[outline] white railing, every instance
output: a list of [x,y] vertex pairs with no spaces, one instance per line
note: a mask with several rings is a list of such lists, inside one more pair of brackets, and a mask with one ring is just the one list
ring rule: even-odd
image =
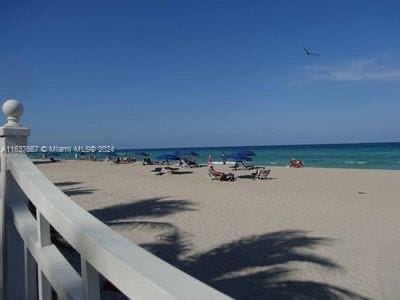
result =
[[[131,299],[231,299],[225,295],[175,268],[119,235],[79,206],[62,192],[43,175],[25,154],[12,154],[4,150],[17,145],[25,146],[30,130],[19,125],[19,118],[23,112],[20,102],[8,100],[3,106],[3,111],[8,117],[8,123],[0,129],[0,139],[3,150],[1,154],[1,197],[0,215],[1,219],[0,246],[2,252],[0,264],[1,272],[0,277],[1,299],[52,299],[52,289],[60,299],[101,299],[100,274]],[[52,244],[50,236],[50,225],[79,253],[81,262],[81,274],[77,273],[58,249]],[[36,208],[36,216],[34,217],[28,207],[28,199]]]

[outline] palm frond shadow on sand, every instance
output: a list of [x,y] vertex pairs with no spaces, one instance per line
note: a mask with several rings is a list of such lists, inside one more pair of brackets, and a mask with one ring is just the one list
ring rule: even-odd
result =
[[368,299],[347,289],[321,282],[294,280],[292,275],[302,271],[291,267],[290,262],[313,264],[329,271],[343,269],[334,262],[317,254],[313,254],[312,250],[320,246],[328,246],[334,241],[320,237],[311,237],[308,232],[297,230],[290,230],[278,231],[255,236],[246,237],[221,245],[209,250],[191,255],[192,243],[189,235],[170,223],[156,221],[155,218],[196,209],[194,204],[186,200],[175,200],[166,198],[146,199],[136,202],[117,205],[91,211],[91,213],[107,224],[111,225],[128,224],[132,226],[143,227],[160,232],[157,242],[141,244],[144,248],[178,268],[211,286],[237,299]]
[[207,251],[183,258],[190,250],[190,243],[185,236],[181,239],[179,233],[175,232],[161,236],[160,242],[152,244],[145,244],[141,246],[187,273],[223,292],[237,299],[344,299],[348,298],[357,299],[367,299],[367,298],[346,289],[324,283],[288,279],[291,274],[297,272],[287,265],[292,262],[301,262],[313,264],[324,268],[337,270],[342,268],[328,259],[309,252],[317,246],[328,245],[331,241],[327,239],[316,237],[309,237],[306,232],[298,230],[288,230],[269,233],[262,235],[248,237],[230,243],[224,244]]
[[186,200],[169,199],[169,197],[156,197],[133,202],[126,201],[120,204],[92,210],[89,212],[102,221],[107,224],[136,224],[143,226],[150,225],[153,223],[158,223],[152,219],[159,217],[162,217],[181,212],[196,210],[193,202]]
[[97,190],[92,188],[86,188],[81,186],[75,187],[71,187],[73,186],[82,184],[84,182],[76,181],[65,181],[61,182],[57,182],[53,184],[59,187],[62,192],[68,196],[73,196],[91,194]]

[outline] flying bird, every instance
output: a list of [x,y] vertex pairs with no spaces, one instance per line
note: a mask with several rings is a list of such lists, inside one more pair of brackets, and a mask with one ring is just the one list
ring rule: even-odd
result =
[[318,53],[314,53],[308,49],[303,46],[303,48],[307,56],[311,56],[309,55],[315,56],[319,56],[319,54]]

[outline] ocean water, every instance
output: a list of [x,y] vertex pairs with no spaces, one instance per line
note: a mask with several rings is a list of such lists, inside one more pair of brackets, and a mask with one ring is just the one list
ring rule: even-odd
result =
[[[251,163],[256,165],[277,166],[287,166],[290,159],[295,158],[303,161],[305,167],[338,168],[367,169],[377,169],[400,170],[400,143],[362,143],[358,144],[335,144],[313,145],[269,146],[222,147],[198,148],[191,148],[199,154],[198,163],[206,163],[210,153],[215,161],[221,161],[221,154],[224,153],[228,154],[243,149],[249,149],[256,153]],[[142,151],[149,153],[152,158],[167,152],[172,152],[178,149],[140,149],[142,150],[129,149],[130,154]]]
[[[335,144],[313,145],[257,146],[229,147],[218,147],[184,148],[193,150],[199,154],[197,161],[200,163],[206,163],[209,153],[213,156],[214,161],[221,161],[221,154],[226,152],[226,154],[245,149],[249,149],[256,153],[251,163],[256,165],[277,166],[286,166],[291,158],[301,159],[306,167],[339,168],[366,169],[377,169],[400,170],[400,142],[398,143],[370,143],[348,144]],[[118,149],[116,154],[123,155],[127,152],[131,155],[136,154],[139,160],[142,157],[137,154],[143,151],[149,153],[153,160],[158,156],[165,153],[171,153],[181,148],[164,148],[162,149]],[[73,153],[59,155],[64,158],[73,158]]]

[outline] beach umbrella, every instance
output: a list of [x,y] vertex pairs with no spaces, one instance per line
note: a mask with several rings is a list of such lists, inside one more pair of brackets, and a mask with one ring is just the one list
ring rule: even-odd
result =
[[138,154],[138,155],[145,156],[149,156],[149,154],[145,152],[141,152],[139,153]]
[[240,149],[242,150],[238,150],[237,153],[245,156],[256,156],[256,153],[248,149]]
[[163,154],[157,157],[158,160],[179,160],[181,159],[177,156],[173,154],[167,153],[165,154]]
[[179,157],[186,156],[200,156],[197,153],[192,150],[189,150],[186,149],[182,150],[178,150],[173,153],[175,155]]
[[249,157],[239,153],[231,153],[233,154],[229,154],[225,156],[227,158],[225,159],[233,160],[238,162],[243,161],[252,161],[252,158]]

